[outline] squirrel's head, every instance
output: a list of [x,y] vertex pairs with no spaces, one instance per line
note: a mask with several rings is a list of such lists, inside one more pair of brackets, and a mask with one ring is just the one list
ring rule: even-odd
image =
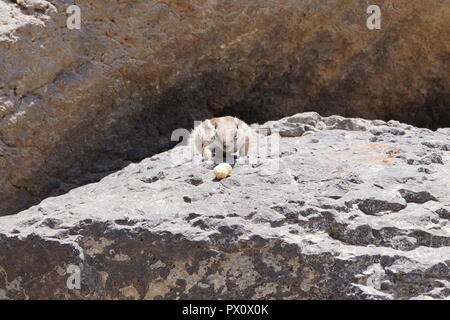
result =
[[219,145],[223,151],[232,153],[236,151],[236,146],[237,134],[238,130],[237,125],[235,121],[226,121],[227,119],[225,121],[215,122],[215,135],[216,141]]

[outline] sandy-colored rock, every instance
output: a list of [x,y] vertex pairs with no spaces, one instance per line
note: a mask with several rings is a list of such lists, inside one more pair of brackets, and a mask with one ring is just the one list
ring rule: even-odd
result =
[[450,72],[448,65],[450,55],[449,32],[450,1],[388,0],[382,2],[382,30],[368,30],[366,25],[368,1],[350,0],[303,1],[283,0],[270,1],[236,0],[219,1],[201,0],[180,1],[98,0],[80,3],[82,17],[81,30],[69,30],[66,26],[67,1],[59,0],[0,0],[0,214],[11,214],[38,202],[46,196],[63,193],[76,186],[98,180],[107,173],[174,145],[169,138],[174,128],[194,126],[193,121],[228,114],[238,116],[249,123],[274,119],[301,111],[316,110],[325,115],[336,114],[369,118],[396,119],[428,127],[449,126]]
[[214,172],[214,176],[218,179],[222,179],[227,177],[231,175],[232,169],[231,165],[227,163],[222,163],[214,167],[213,172]]

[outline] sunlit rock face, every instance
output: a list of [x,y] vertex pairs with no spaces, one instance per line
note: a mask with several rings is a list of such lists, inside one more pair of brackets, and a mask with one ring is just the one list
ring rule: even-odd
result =
[[369,30],[366,25],[368,1],[355,0],[341,1],[255,1],[251,0],[207,1],[90,0],[81,2],[81,29],[68,30],[67,25],[66,1],[0,1],[0,215],[13,214],[49,196],[66,192],[74,187],[98,180],[110,172],[172,146],[169,135],[178,127],[192,128],[194,122],[215,115],[235,115],[249,122],[262,122],[304,111],[317,111],[324,115],[356,116],[371,119],[396,119],[424,127],[449,127],[450,77],[448,63],[450,56],[448,36],[450,9],[449,1],[387,0],[380,5],[382,17],[380,30]]
[[0,299],[257,299],[441,299],[450,297],[450,195],[448,191],[450,172],[450,135],[448,130],[432,131],[393,121],[353,119],[336,116],[322,117],[316,113],[304,113],[252,127],[255,134],[249,158],[238,158],[230,177],[220,180],[213,176],[214,163],[193,157],[189,146],[180,146],[129,165],[97,182],[76,188],[64,195],[45,199],[41,203],[15,215],[0,217]]

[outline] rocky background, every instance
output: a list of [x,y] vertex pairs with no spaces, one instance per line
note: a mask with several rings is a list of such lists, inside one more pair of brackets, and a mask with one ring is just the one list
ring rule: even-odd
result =
[[[0,298],[7,299],[112,299],[449,299],[450,293],[450,128],[433,131],[391,121],[353,119],[336,116],[322,117],[315,113],[304,113],[254,127],[256,143],[252,146],[250,159],[238,158],[231,177],[218,181],[213,176],[213,163],[192,158],[190,147],[182,145],[128,166],[94,183],[77,188],[64,195],[49,198],[21,213],[0,218]],[[81,290],[66,288],[72,264],[81,269]]]
[[364,0],[220,0],[168,0],[163,2],[144,0],[80,0],[82,22],[80,30],[68,30],[66,8],[74,2],[63,0],[0,0],[0,215],[13,214],[34,204],[48,196],[61,194],[77,186],[98,180],[111,172],[171,147],[170,135],[173,129],[193,127],[193,121],[228,114],[236,115],[249,122],[262,122],[305,111],[317,111],[325,116],[334,114],[371,119],[394,119],[432,129],[449,126],[450,58],[449,28],[450,0],[384,0],[379,3],[382,13],[382,30],[367,30],[367,8],[374,1]]

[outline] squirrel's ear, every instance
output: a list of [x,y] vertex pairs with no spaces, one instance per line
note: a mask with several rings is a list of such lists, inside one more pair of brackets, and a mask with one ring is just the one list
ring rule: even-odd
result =
[[212,119],[207,119],[209,120],[205,120],[204,124],[205,128],[208,128],[210,130],[215,129],[217,125],[216,126],[216,122],[211,120]]

